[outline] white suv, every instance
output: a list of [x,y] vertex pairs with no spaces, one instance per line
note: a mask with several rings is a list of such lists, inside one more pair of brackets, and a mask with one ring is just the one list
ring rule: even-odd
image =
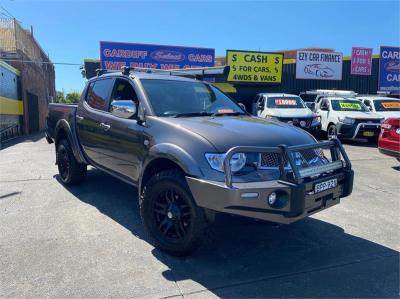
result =
[[340,96],[324,96],[318,98],[317,102],[314,105],[314,110],[321,119],[322,131],[326,131],[328,138],[339,137],[353,139],[361,137],[373,140],[377,140],[380,132],[381,123],[383,122],[383,117],[369,110],[365,105],[355,98]]
[[281,93],[259,93],[255,99],[255,104],[256,114],[258,117],[275,119],[284,122],[300,127],[312,133],[316,133],[320,130],[321,126],[319,119],[315,113],[314,113],[308,108],[300,97],[296,95]]
[[386,119],[389,118],[400,118],[400,99],[393,98],[376,95],[368,95],[366,96],[357,96],[357,100],[358,99],[368,107],[370,111],[375,112]]

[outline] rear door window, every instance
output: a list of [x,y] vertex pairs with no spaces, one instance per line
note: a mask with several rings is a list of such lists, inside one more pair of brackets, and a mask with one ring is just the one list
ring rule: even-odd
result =
[[86,99],[87,104],[92,108],[99,110],[107,110],[109,97],[113,86],[113,79],[103,79],[93,82],[89,89]]

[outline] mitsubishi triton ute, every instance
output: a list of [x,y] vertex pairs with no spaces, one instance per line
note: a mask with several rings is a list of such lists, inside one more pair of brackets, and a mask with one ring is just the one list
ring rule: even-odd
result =
[[102,72],[88,81],[77,105],[49,104],[46,138],[49,143],[54,143],[60,180],[65,184],[76,184],[84,181],[88,164],[137,187],[142,221],[152,243],[159,248],[171,254],[180,255],[188,254],[197,247],[208,233],[207,225],[213,220],[216,213],[226,213],[286,224],[299,220],[337,204],[352,192],[353,182],[353,173],[350,162],[338,139],[318,143],[310,134],[299,128],[271,119],[263,119],[251,116],[225,94],[211,84],[191,77],[191,71],[169,71],[132,69],[127,67],[121,72]]

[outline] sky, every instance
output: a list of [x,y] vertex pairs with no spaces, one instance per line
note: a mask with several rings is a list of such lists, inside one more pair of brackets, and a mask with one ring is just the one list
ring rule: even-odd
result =
[[[400,46],[400,1],[236,1],[72,1],[0,0],[0,18],[6,14],[5,9],[19,21],[24,28],[33,27],[34,36],[53,62],[82,63],[85,58],[99,58],[99,44],[101,40],[110,41],[205,47],[214,48],[217,56],[225,55],[226,49],[272,51],[310,47],[320,47],[333,48],[345,55],[351,55],[351,47],[358,46],[373,48],[373,53],[379,53],[380,45],[393,46]],[[81,90],[85,85],[78,66],[66,66],[56,65],[56,89],[66,91]]]

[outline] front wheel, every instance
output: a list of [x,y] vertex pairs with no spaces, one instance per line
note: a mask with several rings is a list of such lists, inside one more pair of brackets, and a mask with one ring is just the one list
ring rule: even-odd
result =
[[334,124],[330,124],[332,125],[329,125],[327,132],[327,137],[328,139],[337,138],[337,129],[335,125]]
[[69,143],[66,139],[62,139],[59,143],[57,149],[56,156],[59,173],[61,180],[64,184],[69,185],[77,184],[84,180],[86,176],[87,170],[87,165],[79,163],[76,159],[72,151],[71,147]]
[[205,235],[207,223],[204,210],[198,207],[195,203],[184,176],[179,170],[166,170],[158,173],[153,176],[144,187],[140,200],[140,212],[143,223],[151,241],[157,247],[173,255],[181,256],[189,254],[201,244]]

